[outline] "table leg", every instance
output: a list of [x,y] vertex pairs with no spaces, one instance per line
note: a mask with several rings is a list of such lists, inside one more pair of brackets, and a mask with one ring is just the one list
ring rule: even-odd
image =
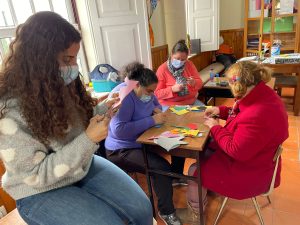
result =
[[202,191],[202,187],[200,171],[200,152],[197,153],[197,159],[196,157],[197,163],[196,161],[197,165],[197,172],[198,170],[197,177],[198,191],[199,203],[199,207],[200,221],[200,225],[205,225],[204,220],[204,213],[203,204]]
[[294,115],[297,116],[299,115],[300,107],[300,68],[299,66],[297,74],[298,78],[297,86],[295,96],[296,94],[295,98],[294,109]]
[[148,188],[149,196],[152,205],[153,213],[153,217],[156,218],[155,208],[153,195],[152,188],[151,178],[149,172],[149,167],[147,153],[147,145],[143,145],[142,150],[143,148],[143,152],[145,167],[145,176],[146,174]]

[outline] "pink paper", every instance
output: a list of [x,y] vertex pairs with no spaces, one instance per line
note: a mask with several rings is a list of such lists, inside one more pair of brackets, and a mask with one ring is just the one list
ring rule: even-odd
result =
[[157,136],[153,136],[147,139],[150,140],[157,139],[161,137],[172,138],[180,137],[180,135],[178,134],[174,134],[169,131],[166,131],[161,134],[162,135]]
[[129,80],[126,76],[125,81],[126,86],[122,87],[119,92],[119,96],[120,100],[118,103],[114,104],[113,108],[115,108],[119,106],[127,95],[135,88],[138,83],[138,81],[130,80]]

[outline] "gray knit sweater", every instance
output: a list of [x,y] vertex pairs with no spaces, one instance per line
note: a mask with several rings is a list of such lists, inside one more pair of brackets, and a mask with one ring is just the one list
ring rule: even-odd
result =
[[[67,135],[64,140],[56,141],[50,141],[50,148],[46,146],[32,136],[24,119],[21,115],[18,105],[17,100],[9,100],[5,117],[0,120],[0,156],[5,166],[6,171],[2,178],[2,185],[5,191],[11,195],[16,200],[33,195],[72,184],[82,179],[87,173],[89,169],[93,155],[98,146],[88,138],[82,125],[72,127],[66,131]],[[100,114],[104,114],[108,109],[104,102],[98,105],[95,109],[95,113]],[[0,102],[0,106],[4,102]]]

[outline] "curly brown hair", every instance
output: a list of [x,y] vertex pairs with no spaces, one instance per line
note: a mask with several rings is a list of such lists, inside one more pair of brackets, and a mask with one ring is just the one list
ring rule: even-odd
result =
[[[0,72],[0,98],[3,102],[0,113],[0,119],[4,117],[8,100],[13,99],[17,99],[22,115],[29,127],[33,135],[45,144],[49,143],[49,138],[60,139],[65,137],[65,131],[69,126],[81,122],[86,128],[93,113],[93,107],[97,102],[90,97],[79,77],[69,85],[65,86],[64,81],[61,76],[59,68],[58,55],[63,52],[75,43],[80,43],[81,37],[78,31],[67,21],[58,14],[51,12],[40,12],[30,16],[25,23],[18,26],[15,39],[10,45],[10,51],[4,62],[2,70]],[[77,109],[81,121],[77,121],[72,112]]]

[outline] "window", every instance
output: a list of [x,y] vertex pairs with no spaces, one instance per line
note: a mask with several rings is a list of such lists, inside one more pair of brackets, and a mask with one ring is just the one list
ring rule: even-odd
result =
[[[75,22],[74,14],[72,6],[72,0],[0,0],[0,64],[1,64],[5,55],[8,51],[10,42],[13,40],[15,33],[16,27],[20,24],[26,21],[27,18],[33,14],[40,11],[53,11],[59,14],[66,19],[76,27],[79,27]],[[81,73],[84,74],[84,81],[87,83],[89,79],[88,74],[87,64],[83,50],[82,45],[78,57],[78,63]]]

